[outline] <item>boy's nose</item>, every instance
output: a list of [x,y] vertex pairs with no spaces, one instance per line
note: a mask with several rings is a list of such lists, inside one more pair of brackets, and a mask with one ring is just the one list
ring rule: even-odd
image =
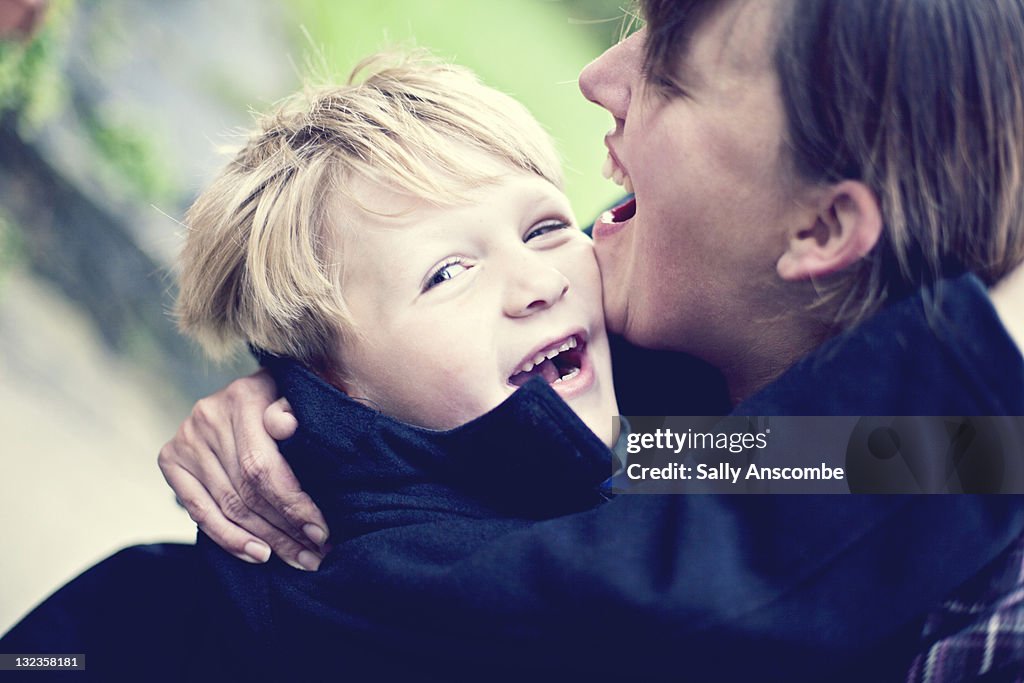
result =
[[586,98],[609,111],[616,120],[624,120],[630,105],[632,84],[635,78],[640,74],[643,60],[643,29],[608,49],[600,56],[584,68],[579,77],[579,88]]
[[511,275],[512,279],[506,291],[505,311],[508,316],[516,318],[525,317],[549,308],[563,298],[569,290],[570,283],[563,273],[553,267],[545,267],[536,268],[521,268]]

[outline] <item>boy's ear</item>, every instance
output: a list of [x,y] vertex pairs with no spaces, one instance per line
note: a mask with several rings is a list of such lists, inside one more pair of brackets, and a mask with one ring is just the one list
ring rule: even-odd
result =
[[813,218],[813,225],[797,228],[790,234],[786,251],[777,262],[777,272],[782,279],[792,281],[826,276],[846,268],[867,254],[880,239],[882,228],[882,219],[879,203],[871,189],[859,181],[845,180],[827,188],[819,201],[819,210]]

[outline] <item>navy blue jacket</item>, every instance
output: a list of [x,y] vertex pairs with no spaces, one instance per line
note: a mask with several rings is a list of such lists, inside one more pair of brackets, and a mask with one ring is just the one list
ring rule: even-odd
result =
[[[186,592],[171,587],[178,603],[165,608],[198,615],[179,663],[196,676],[315,681],[333,674],[358,680],[542,678],[738,680],[897,680],[914,654],[924,614],[1000,554],[1024,528],[1024,504],[1018,496],[622,496],[605,503],[595,487],[610,473],[609,452],[544,383],[530,382],[495,411],[453,432],[435,433],[407,426],[355,403],[292,362],[280,360],[269,364],[299,418],[300,430],[282,449],[331,524],[334,547],[317,574],[300,573],[275,560],[264,566],[241,564],[200,534]],[[739,409],[750,414],[1024,414],[1024,362],[997,320],[981,285],[970,276],[948,282],[938,310],[917,296],[893,304],[858,329],[823,346]],[[29,642],[35,613],[0,642],[0,651]]]

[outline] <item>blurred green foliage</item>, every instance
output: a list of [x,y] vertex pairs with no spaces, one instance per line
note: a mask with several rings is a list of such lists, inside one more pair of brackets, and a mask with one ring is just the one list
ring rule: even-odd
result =
[[[73,113],[95,155],[96,176],[111,195],[149,202],[169,202],[182,191],[162,162],[163,142],[150,130],[151,124],[141,114],[134,119],[130,113],[103,106],[91,92],[89,98],[75,92],[75,84],[68,81],[65,66],[68,46],[77,8],[77,0],[52,0],[42,29],[29,42],[0,41],[0,115],[12,117],[19,136],[28,141],[46,124],[62,114]],[[112,41],[96,39],[89,41],[89,50],[100,49]]]
[[520,99],[552,134],[565,161],[567,191],[581,222],[587,223],[622,194],[620,190],[599,175],[606,153],[601,138],[613,125],[608,114],[583,98],[576,83],[579,70],[618,37],[624,15],[617,2],[582,0],[509,0],[483,3],[476,0],[381,0],[365,3],[344,3],[319,0],[298,0],[288,4],[293,22],[305,28],[314,44],[310,46],[304,36],[296,36],[299,53],[321,52],[334,75],[343,79],[359,60],[377,49],[396,46],[420,46],[475,70],[486,83]]
[[12,268],[22,262],[24,258],[25,248],[20,232],[16,230],[12,219],[4,209],[0,206],[0,291],[2,291],[5,277]]
[[38,33],[30,42],[0,41],[0,114],[13,115],[20,130],[26,132],[38,126],[66,103],[67,95],[62,69],[69,27],[68,17],[73,10],[74,0],[53,0],[49,6],[47,19]]
[[157,203],[167,203],[177,198],[181,189],[166,166],[161,161],[164,141],[140,123],[144,120],[140,115],[136,123],[122,112],[110,113],[94,109],[90,109],[82,113],[82,124],[94,149],[105,163],[100,168],[109,188],[123,187],[127,189],[129,197]]

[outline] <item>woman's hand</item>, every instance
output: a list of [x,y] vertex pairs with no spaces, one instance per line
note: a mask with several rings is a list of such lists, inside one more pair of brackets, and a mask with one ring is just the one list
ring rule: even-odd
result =
[[274,439],[285,439],[295,433],[297,423],[285,398],[276,400],[276,386],[267,372],[261,372],[236,380],[220,391],[197,402],[173,439],[162,447],[157,461],[166,480],[199,528],[224,549],[243,560],[256,563],[267,562],[272,551],[293,567],[316,571],[322,559],[328,530],[321,512],[302,490],[292,471],[278,450]]

